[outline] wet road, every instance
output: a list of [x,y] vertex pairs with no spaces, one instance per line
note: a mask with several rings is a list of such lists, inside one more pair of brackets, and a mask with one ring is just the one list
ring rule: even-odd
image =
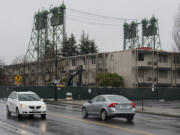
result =
[[69,105],[66,106],[48,105],[48,112],[47,119],[43,120],[38,116],[32,119],[28,117],[24,117],[19,120],[13,115],[9,117],[6,116],[6,107],[4,101],[0,101],[0,135],[14,135],[18,134],[27,135],[42,135],[40,134],[47,135],[179,135],[180,131],[180,119],[178,118],[167,117],[151,115],[143,114],[136,114],[135,118],[133,123],[127,123],[125,119],[114,119],[104,122],[97,118],[92,117],[87,119],[83,119],[81,115],[81,109],[73,107]]
[[[161,100],[163,101],[159,100],[144,100],[143,103],[144,106],[147,107],[156,107],[165,108],[180,109],[180,101],[167,101]],[[141,106],[142,105],[142,101],[140,100],[134,102],[138,104],[137,105]]]

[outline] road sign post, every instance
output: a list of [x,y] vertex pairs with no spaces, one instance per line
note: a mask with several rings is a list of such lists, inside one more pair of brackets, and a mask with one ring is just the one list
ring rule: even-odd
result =
[[20,83],[20,82],[22,78],[20,75],[16,75],[15,77],[16,83],[19,87]]

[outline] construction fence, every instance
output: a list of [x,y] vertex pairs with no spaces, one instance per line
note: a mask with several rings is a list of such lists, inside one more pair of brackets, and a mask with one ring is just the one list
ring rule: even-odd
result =
[[[68,87],[60,88],[62,87],[57,87],[57,98],[60,99],[65,99],[66,97],[66,93],[72,93],[73,99],[80,100],[85,100],[90,99],[96,96],[96,95],[105,94],[115,94],[122,95],[132,100],[163,100],[180,100],[180,88],[156,88],[153,90],[150,88],[94,88],[74,87]],[[55,95],[55,91],[56,87],[54,86],[18,86],[20,87],[14,86],[0,86],[0,98],[7,98],[12,91],[32,91],[37,93],[41,98],[46,99],[54,99]]]

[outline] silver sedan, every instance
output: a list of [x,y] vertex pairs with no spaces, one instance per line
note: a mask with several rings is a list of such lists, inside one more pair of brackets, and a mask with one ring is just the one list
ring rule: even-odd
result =
[[124,96],[116,95],[100,95],[93,98],[93,99],[88,101],[88,103],[83,104],[82,111],[83,118],[87,118],[89,116],[97,116],[101,118],[103,120],[105,120],[109,118],[119,117],[126,118],[128,122],[129,121],[132,121],[135,115],[136,108],[136,104],[125,97]]

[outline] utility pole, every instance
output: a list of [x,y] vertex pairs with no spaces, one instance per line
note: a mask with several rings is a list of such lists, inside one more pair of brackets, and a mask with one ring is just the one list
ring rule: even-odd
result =
[[[54,82],[57,82],[58,74],[57,73],[57,42],[55,45],[55,26],[53,26],[53,46],[56,46],[55,49],[56,49],[55,52],[56,50],[55,57],[55,79],[56,81]],[[56,83],[54,83],[55,87],[55,101],[57,101],[57,90]]]

